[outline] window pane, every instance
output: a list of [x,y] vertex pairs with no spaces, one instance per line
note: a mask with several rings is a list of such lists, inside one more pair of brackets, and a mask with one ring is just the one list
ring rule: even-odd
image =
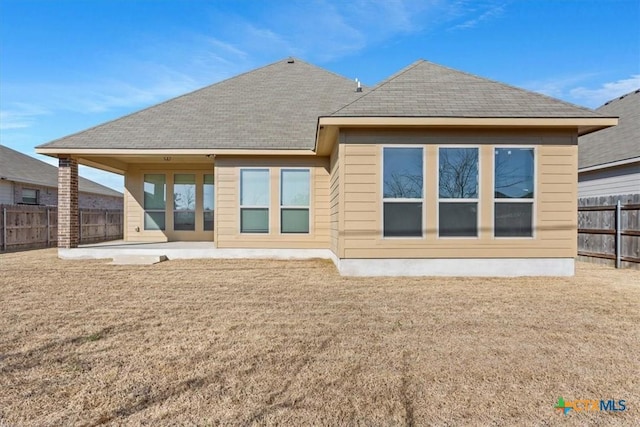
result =
[[214,211],[215,197],[214,174],[204,174],[203,199],[203,203],[204,231],[212,231],[214,228]]
[[195,231],[195,212],[183,211],[175,211],[174,214],[174,230],[179,231]]
[[268,209],[264,208],[241,208],[241,232],[246,233],[268,233],[269,229],[268,223],[269,221],[269,216]]
[[166,197],[166,179],[164,174],[144,174],[144,209],[165,209]]
[[532,237],[532,217],[533,203],[495,203],[495,210],[494,231],[496,237]]
[[241,170],[241,190],[240,201],[242,206],[269,206],[269,169],[261,169],[259,170]]
[[204,230],[207,231],[212,231],[214,228],[214,211],[206,211],[203,213],[204,217]]
[[203,209],[206,211],[214,210],[215,197],[214,196],[214,178],[213,174],[204,174],[203,195]]
[[281,233],[309,233],[309,209],[281,209]]
[[383,233],[385,237],[422,237],[422,203],[418,202],[404,203],[398,203],[384,202],[384,229]]
[[161,212],[145,212],[144,219],[144,230],[165,230],[165,212],[163,211]]
[[174,210],[195,210],[195,174],[176,174],[174,177]]
[[22,203],[29,204],[37,204],[38,202],[38,190],[32,189],[28,189],[24,188],[26,189],[22,189]]
[[281,170],[281,206],[309,206],[310,192],[310,170]]
[[422,198],[423,190],[423,152],[422,148],[383,148],[383,160],[384,198]]
[[477,237],[477,203],[451,203],[441,202],[439,205],[439,237]]
[[534,190],[534,150],[531,148],[495,148],[495,198],[533,198]]
[[439,148],[439,198],[454,198],[458,199],[471,198],[477,198],[478,194],[478,148]]

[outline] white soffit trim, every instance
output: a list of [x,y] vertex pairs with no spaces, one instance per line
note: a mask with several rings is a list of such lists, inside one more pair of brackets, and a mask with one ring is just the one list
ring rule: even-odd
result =
[[618,118],[609,117],[595,118],[551,118],[479,117],[322,117],[318,120],[320,126],[393,126],[489,126],[548,127],[577,127],[581,126],[602,127],[614,126],[618,124]]

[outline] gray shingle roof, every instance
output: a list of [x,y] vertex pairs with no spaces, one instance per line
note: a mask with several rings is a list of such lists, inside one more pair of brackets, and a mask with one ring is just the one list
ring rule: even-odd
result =
[[579,168],[584,168],[633,158],[640,157],[640,89],[611,101],[600,107],[596,111],[608,115],[619,116],[619,122],[617,126],[586,135],[579,138]]
[[535,93],[424,61],[421,59],[373,88],[365,95],[334,113],[333,116],[344,117],[356,116],[369,117],[454,117],[547,118],[586,118],[603,116],[591,110]]
[[[48,187],[57,187],[58,179],[58,169],[54,166],[4,146],[0,145],[0,177],[12,181],[40,185]],[[79,177],[79,191],[89,193],[118,197],[123,197],[122,193],[82,177]]]
[[103,149],[314,149],[318,118],[324,116],[349,117],[456,117],[547,118],[603,118],[602,114],[545,96],[420,60],[370,90],[357,91],[355,82],[299,60],[282,60],[115,120],[40,146],[48,148]]
[[330,114],[363,94],[356,91],[356,82],[296,59],[290,61],[286,59],[201,89],[110,122],[41,146],[49,148],[172,149],[234,149],[238,148],[261,149],[310,149],[314,148],[318,116]]

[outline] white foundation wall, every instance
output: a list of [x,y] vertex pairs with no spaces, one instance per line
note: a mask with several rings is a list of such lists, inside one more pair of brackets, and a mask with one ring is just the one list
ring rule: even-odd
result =
[[575,263],[573,258],[513,258],[491,259],[342,259],[332,258],[342,276],[436,276],[459,277],[512,277],[535,276],[573,276],[575,272]]

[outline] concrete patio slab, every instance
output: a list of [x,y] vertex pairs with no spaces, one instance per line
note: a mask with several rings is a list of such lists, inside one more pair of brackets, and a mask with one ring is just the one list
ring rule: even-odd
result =
[[154,256],[150,255],[130,255],[126,256],[120,256],[114,257],[111,264],[116,265],[151,265],[159,263],[168,260],[167,256],[165,255]]
[[120,257],[145,256],[166,256],[168,260],[177,259],[240,259],[244,258],[265,259],[312,259],[316,258],[327,259],[333,259],[333,253],[328,249],[236,249],[216,248],[214,242],[161,242],[157,243],[129,242],[120,240],[87,245],[82,245],[78,248],[66,249],[58,248],[58,256],[62,259],[106,259]]

